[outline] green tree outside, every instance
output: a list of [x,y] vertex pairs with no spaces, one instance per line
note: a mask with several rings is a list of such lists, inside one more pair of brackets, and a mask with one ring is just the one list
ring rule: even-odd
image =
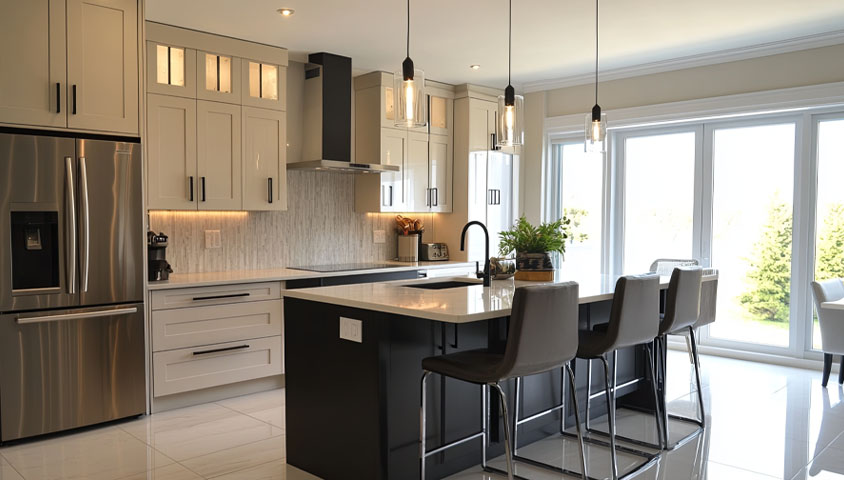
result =
[[750,260],[750,269],[746,275],[751,289],[740,296],[740,302],[754,319],[762,321],[785,323],[789,320],[792,236],[792,211],[787,205],[775,197],[770,207],[768,221],[763,230],[761,237],[754,246],[754,258]]
[[830,208],[824,222],[818,242],[816,262],[816,268],[815,279],[820,280],[826,280],[834,278],[844,278],[844,204],[834,204]]

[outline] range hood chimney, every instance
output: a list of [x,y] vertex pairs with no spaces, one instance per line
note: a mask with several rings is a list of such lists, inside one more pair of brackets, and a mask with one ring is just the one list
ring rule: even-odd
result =
[[350,58],[328,53],[309,54],[309,63],[305,65],[303,157],[309,160],[287,164],[287,169],[294,169],[328,171],[337,171],[349,173],[380,173],[399,170],[398,166],[351,162],[351,105],[352,63]]

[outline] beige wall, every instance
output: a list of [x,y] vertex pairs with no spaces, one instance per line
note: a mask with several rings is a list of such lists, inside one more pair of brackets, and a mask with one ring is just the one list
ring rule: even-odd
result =
[[[844,44],[750,59],[601,82],[599,102],[605,111],[616,109],[659,104],[746,93],[838,82],[844,82]],[[548,117],[589,113],[594,103],[594,83],[527,94],[525,104],[526,146],[523,160],[524,170],[522,189],[524,212],[529,218],[539,219],[541,200],[541,169],[544,119]]]

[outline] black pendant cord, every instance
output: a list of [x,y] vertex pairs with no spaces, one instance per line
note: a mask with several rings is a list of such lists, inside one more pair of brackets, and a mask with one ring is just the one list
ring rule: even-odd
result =
[[595,64],[595,104],[598,105],[598,75],[599,43],[599,18],[598,20],[599,10],[598,6],[599,4],[599,0],[596,0],[596,13],[595,17],[596,23],[595,31],[596,35]]
[[511,85],[511,79],[512,57],[512,0],[509,0],[509,6],[508,29],[508,86]]
[[409,53],[410,33],[410,0],[408,0],[407,3],[407,30],[406,51],[406,57],[410,58],[409,57]]

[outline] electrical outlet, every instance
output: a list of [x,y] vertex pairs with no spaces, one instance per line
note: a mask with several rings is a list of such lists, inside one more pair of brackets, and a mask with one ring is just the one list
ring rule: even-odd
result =
[[205,249],[214,249],[221,248],[221,234],[220,230],[205,230]]
[[363,321],[344,317],[340,317],[339,330],[339,338],[359,343],[362,343],[362,322]]
[[373,242],[376,244],[384,244],[386,241],[386,235],[385,230],[374,230],[373,233]]

